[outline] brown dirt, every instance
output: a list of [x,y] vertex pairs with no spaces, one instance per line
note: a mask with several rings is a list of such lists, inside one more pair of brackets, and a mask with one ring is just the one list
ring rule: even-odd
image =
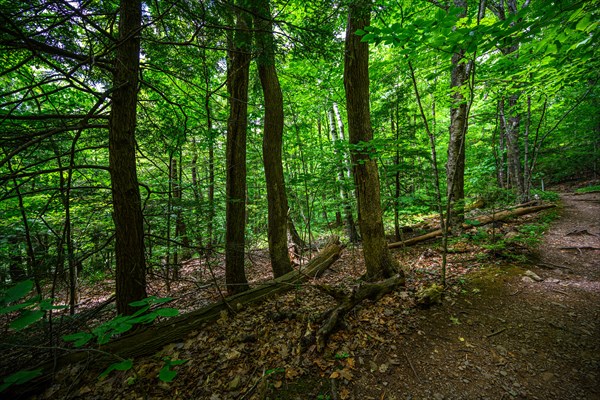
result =
[[377,358],[379,364],[388,362],[395,357],[399,364],[385,373],[365,371],[354,385],[358,398],[370,399],[487,399],[515,398],[538,399],[600,399],[600,393],[600,252],[591,248],[600,249],[600,194],[562,195],[564,207],[559,220],[555,221],[539,249],[537,263],[529,269],[544,279],[540,282],[524,282],[522,268],[500,268],[482,271],[468,285],[470,294],[421,313],[411,334],[394,338],[382,348]]
[[[449,288],[442,304],[423,310],[415,306],[415,294],[422,286],[439,280],[440,251],[425,247],[408,248],[394,253],[408,273],[406,291],[387,295],[377,303],[365,302],[348,316],[344,327],[332,336],[324,354],[317,354],[313,344],[304,340],[320,326],[314,319],[336,303],[310,284],[258,306],[242,310],[233,318],[225,315],[217,322],[191,335],[184,342],[171,344],[154,357],[136,360],[132,371],[112,373],[106,380],[97,380],[99,371],[90,365],[76,364],[59,372],[53,385],[37,398],[54,399],[322,399],[338,400],[354,399],[600,399],[600,250],[600,193],[581,195],[563,195],[561,215],[552,225],[533,262],[497,260],[472,243],[457,243],[449,259]],[[347,249],[342,257],[319,282],[352,288],[364,270],[359,249]],[[172,383],[160,382],[156,375],[163,366],[162,357],[190,360],[174,368],[179,374]],[[508,238],[521,228],[513,223],[493,232]],[[527,269],[544,279],[538,282],[524,276]],[[528,216],[518,220],[529,220],[536,217]]]

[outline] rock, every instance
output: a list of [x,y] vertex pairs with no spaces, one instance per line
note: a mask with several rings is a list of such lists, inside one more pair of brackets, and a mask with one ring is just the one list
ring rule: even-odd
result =
[[436,304],[441,303],[442,295],[444,291],[443,287],[437,284],[433,284],[431,286],[420,289],[417,293],[417,304],[422,307],[427,307]]
[[548,283],[553,283],[555,284],[560,282],[560,280],[555,278],[548,278],[544,281]]
[[531,278],[527,276],[523,276],[525,277],[522,277],[521,281],[527,283],[534,283],[535,281]]
[[528,270],[523,274],[528,277],[529,277],[535,281],[539,282],[543,281],[543,279],[533,272],[529,270]]

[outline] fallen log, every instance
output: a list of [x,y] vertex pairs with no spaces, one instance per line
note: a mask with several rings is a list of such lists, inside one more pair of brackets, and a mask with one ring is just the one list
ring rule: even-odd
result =
[[[515,217],[537,212],[557,206],[553,204],[544,205],[529,207],[523,207],[511,210],[503,211],[490,215],[480,217],[473,220],[477,223],[471,224],[465,223],[462,225],[464,229],[468,229],[477,226],[485,225],[494,222],[506,220]],[[434,231],[403,241],[388,244],[388,248],[392,249],[394,248],[410,246],[427,240],[442,236],[442,229],[438,229]]]
[[166,345],[183,339],[190,333],[201,328],[207,323],[218,319],[222,312],[237,311],[249,305],[258,303],[281,293],[291,290],[298,284],[319,276],[333,264],[339,257],[344,247],[340,244],[338,236],[333,236],[322,250],[305,266],[299,270],[295,270],[285,275],[262,284],[255,288],[226,298],[214,304],[180,316],[171,318],[142,330],[140,330],[92,350],[81,349],[80,351],[69,349],[67,353],[50,362],[45,363],[36,367],[42,369],[43,375],[28,383],[26,388],[20,387],[10,388],[20,396],[27,395],[43,389],[50,380],[53,372],[64,366],[82,361],[93,359],[93,367],[104,368],[110,363],[115,362],[117,358],[127,359],[150,355],[154,354]]
[[317,351],[322,352],[325,348],[329,337],[339,325],[344,316],[351,310],[363,301],[368,299],[373,301],[377,301],[386,294],[391,292],[405,284],[405,279],[403,274],[399,274],[380,282],[363,282],[348,294],[344,295],[340,293],[340,291],[325,287],[323,291],[335,298],[339,302],[336,307],[324,313],[322,317],[324,321],[316,334]]

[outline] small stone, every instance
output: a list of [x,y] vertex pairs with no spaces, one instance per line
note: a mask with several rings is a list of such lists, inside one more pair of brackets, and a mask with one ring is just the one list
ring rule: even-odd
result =
[[437,400],[444,400],[444,396],[442,394],[438,393],[434,393],[434,398]]
[[506,376],[508,375],[506,371],[502,370],[498,372],[501,374],[499,375]]
[[529,277],[535,281],[539,282],[542,281],[543,281],[543,279],[533,272],[529,270],[528,270],[523,274],[528,277]]
[[532,278],[525,276],[521,278],[521,281],[527,283],[533,283],[535,282]]

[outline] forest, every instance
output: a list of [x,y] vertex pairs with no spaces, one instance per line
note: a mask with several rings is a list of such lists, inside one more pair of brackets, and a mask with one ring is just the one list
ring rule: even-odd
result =
[[[598,190],[600,169],[599,5],[598,1],[482,0],[72,0],[0,0],[0,322],[2,327],[0,389],[28,399],[28,390],[46,390],[60,369],[97,362],[94,379],[121,379],[127,386],[162,387],[162,395],[146,391],[146,398],[364,398],[352,386],[357,348],[334,346],[357,325],[347,321],[364,311],[365,319],[379,320],[378,307],[404,300],[426,313],[460,293],[469,275],[467,263],[454,258],[467,251],[480,269],[510,263],[527,264],[556,213],[564,187]],[[292,358],[310,352],[327,388],[303,397],[277,391],[310,374],[306,364],[278,359],[279,364],[235,369],[208,384],[219,361],[192,364],[184,355],[189,333],[201,336],[233,363],[244,351],[212,342],[238,341],[247,346],[263,339],[235,322],[260,313],[273,314],[275,323],[294,321],[298,349],[280,350]],[[205,387],[175,396],[167,386],[183,368],[200,368]],[[39,398],[139,398],[105,393],[78,378],[79,394],[63,388]],[[144,364],[137,361],[170,345],[173,353],[156,362],[153,380],[142,384]],[[590,253],[597,266],[597,244],[570,246]],[[437,260],[428,271],[410,268],[428,257]],[[502,236],[519,215],[529,222]],[[419,378],[407,352],[408,375]],[[383,374],[396,363],[390,362],[373,367]],[[590,229],[568,234],[599,236]]]

